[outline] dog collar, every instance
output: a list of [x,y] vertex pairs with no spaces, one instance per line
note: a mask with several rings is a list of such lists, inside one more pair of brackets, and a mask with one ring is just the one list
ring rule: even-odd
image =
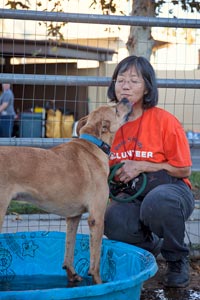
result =
[[94,144],[96,145],[101,149],[108,155],[110,155],[110,146],[108,144],[97,138],[96,137],[89,134],[81,134],[79,138],[81,138],[93,143]]

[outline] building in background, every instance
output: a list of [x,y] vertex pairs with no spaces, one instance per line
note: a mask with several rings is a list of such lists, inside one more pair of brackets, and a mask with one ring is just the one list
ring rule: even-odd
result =
[[[0,27],[2,40],[0,48],[1,54],[1,67],[2,73],[28,74],[53,74],[71,76],[91,76],[110,77],[117,63],[128,54],[126,47],[130,26],[108,25],[85,23],[67,23],[62,31],[65,40],[61,43],[57,36],[53,39],[48,36],[44,23],[36,21],[12,20],[0,19]],[[183,79],[200,79],[199,61],[200,37],[199,30],[192,30],[161,28],[157,27],[152,29],[153,36],[156,41],[151,57],[151,61],[155,68],[158,78]],[[97,106],[107,101],[107,87],[97,86],[73,86],[65,85],[61,86],[55,85],[45,86],[45,82],[41,85],[14,85],[13,89],[16,96],[16,109],[21,112],[33,109],[37,106],[42,107],[49,106],[54,109],[60,108],[65,112],[72,111],[75,121]],[[159,90],[160,98],[159,105],[167,109],[179,118],[186,130],[193,130],[200,131],[200,125],[199,121],[200,107],[199,101],[200,91],[191,89],[163,89]],[[101,9],[90,7],[92,0],[74,1],[66,1],[65,12],[83,14],[102,14]],[[131,1],[121,0],[120,4],[127,15],[131,9]],[[46,5],[49,12],[52,8],[50,2],[46,1],[40,9],[44,9]],[[31,1],[32,9],[38,9],[35,1]],[[3,7],[5,1],[0,1],[0,6]],[[166,17],[164,8],[162,17]]]

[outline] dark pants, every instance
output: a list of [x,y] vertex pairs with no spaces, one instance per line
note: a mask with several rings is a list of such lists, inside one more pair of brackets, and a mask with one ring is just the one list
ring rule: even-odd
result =
[[189,248],[184,244],[185,230],[185,223],[191,214],[194,208],[194,198],[192,193],[188,186],[181,180],[178,180],[177,183],[171,184],[163,184],[153,189],[144,197],[143,201],[136,201],[129,203],[123,203],[112,201],[108,207],[105,216],[105,234],[108,238],[132,244],[150,251],[152,251],[155,246],[156,239],[154,239],[152,233],[153,233],[160,238],[163,238],[163,245],[161,251],[162,254],[165,259],[171,261],[179,260],[180,258],[189,255]]
[[0,137],[12,137],[14,121],[14,116],[12,115],[1,115],[0,118]]

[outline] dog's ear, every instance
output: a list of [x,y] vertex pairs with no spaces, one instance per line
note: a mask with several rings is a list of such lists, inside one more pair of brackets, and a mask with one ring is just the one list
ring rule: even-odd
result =
[[76,130],[78,137],[80,134],[80,129],[86,124],[88,119],[88,115],[87,115],[83,117],[78,121],[78,122]]

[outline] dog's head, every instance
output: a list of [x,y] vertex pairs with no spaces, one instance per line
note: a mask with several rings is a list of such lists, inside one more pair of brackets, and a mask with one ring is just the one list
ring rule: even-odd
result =
[[121,101],[114,105],[105,105],[98,108],[93,111],[88,115],[80,119],[77,125],[77,134],[79,135],[85,133],[90,134],[100,139],[106,143],[110,145],[114,137],[114,135],[121,125],[123,125],[132,110],[132,106],[128,100],[124,98]]

